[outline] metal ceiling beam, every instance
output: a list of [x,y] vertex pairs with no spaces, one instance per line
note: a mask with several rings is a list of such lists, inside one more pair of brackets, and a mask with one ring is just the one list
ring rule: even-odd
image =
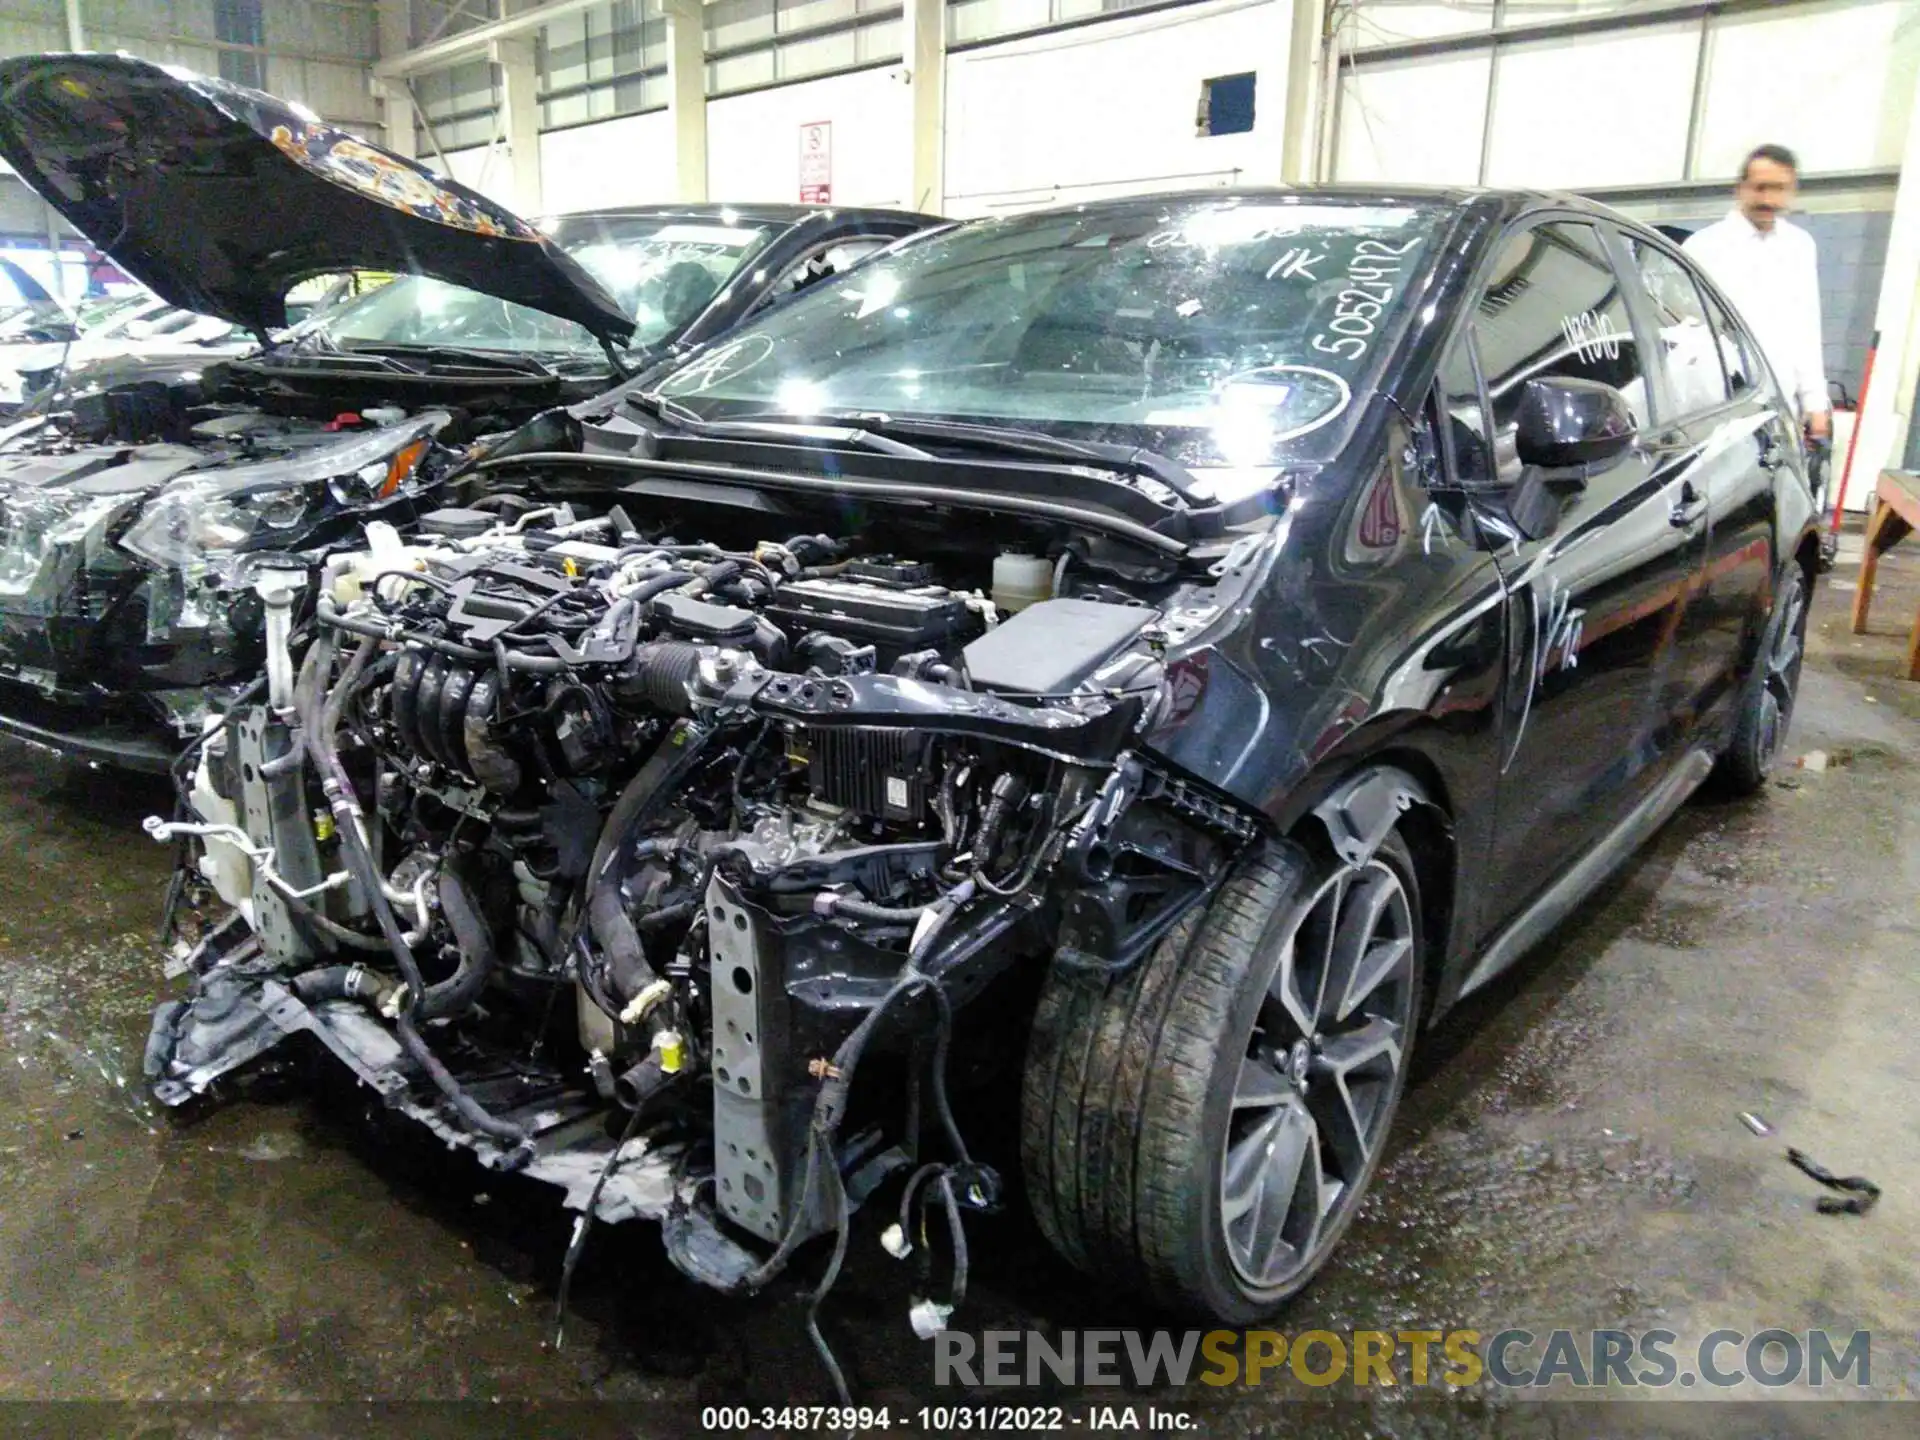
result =
[[442,67],[455,61],[486,54],[491,43],[535,30],[552,22],[604,4],[607,0],[550,0],[545,4],[526,9],[420,47],[382,58],[373,65],[373,73],[380,78],[394,78]]
[[476,12],[467,9],[469,0],[452,0],[443,11],[430,32],[421,39],[420,46],[430,45],[439,40],[456,20],[465,19],[477,21],[482,24],[491,23],[492,17],[486,11]]

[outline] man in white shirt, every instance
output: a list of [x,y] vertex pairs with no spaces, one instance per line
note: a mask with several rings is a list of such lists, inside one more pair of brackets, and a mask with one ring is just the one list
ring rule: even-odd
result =
[[1792,152],[1778,145],[1761,145],[1747,157],[1736,189],[1736,206],[1725,218],[1691,235],[1682,245],[1728,298],[1752,332],[1812,439],[1823,442],[1831,436],[1831,417],[1824,370],[1815,242],[1810,234],[1783,218],[1794,202],[1798,167]]

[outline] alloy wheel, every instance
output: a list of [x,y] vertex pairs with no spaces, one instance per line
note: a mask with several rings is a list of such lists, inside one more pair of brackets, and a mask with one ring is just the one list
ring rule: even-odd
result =
[[1807,613],[1806,584],[1796,567],[1781,598],[1780,620],[1765,658],[1765,671],[1760,683],[1757,746],[1761,772],[1769,771],[1784,741],[1792,713],[1804,650],[1804,635]]
[[1340,1228],[1360,1193],[1385,1134],[1408,1051],[1416,975],[1414,915],[1406,887],[1393,867],[1378,855],[1358,869],[1342,868],[1314,893],[1278,946],[1274,966],[1238,1072],[1222,1161],[1220,1217],[1232,1264],[1243,1281],[1262,1290],[1282,1286],[1302,1272]]

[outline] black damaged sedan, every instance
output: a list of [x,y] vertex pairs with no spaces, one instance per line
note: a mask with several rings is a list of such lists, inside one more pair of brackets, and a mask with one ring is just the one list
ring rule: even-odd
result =
[[[975,1226],[1003,1192],[947,1103],[947,1063],[1022,1065],[1022,1102],[1006,1115],[1039,1225],[1068,1261],[1195,1314],[1239,1324],[1273,1312],[1327,1261],[1378,1163],[1422,1027],[1520,958],[1708,779],[1751,793],[1776,759],[1792,710],[1818,544],[1794,418],[1740,319],[1664,237],[1594,206],[1548,195],[1325,191],[1143,197],[968,224],[919,238],[693,355],[670,374],[549,416],[481,470],[469,497],[540,495],[557,512],[508,535],[427,518],[399,573],[365,581],[372,557],[342,559],[321,576],[297,704],[248,712],[207,750],[199,779],[213,929],[190,958],[190,991],[158,1012],[148,1063],[158,1096],[177,1104],[294,1034],[481,1161],[554,1182],[595,1216],[659,1218],[676,1264],[717,1287],[752,1290],[877,1192],[901,1254],[928,1206]],[[923,1334],[947,1318],[936,1297],[914,1307]]]
[[[247,356],[175,354],[73,368],[0,432],[0,729],[70,753],[125,766],[164,770],[221,706],[262,674],[267,613],[333,544],[364,544],[369,522],[406,527],[461,459],[545,409],[590,397],[932,221],[898,212],[775,205],[626,207],[529,222],[478,195],[260,92],[121,55],[42,55],[0,60],[0,156],[93,242],[164,299],[248,328],[263,342]],[[354,270],[406,273],[290,331],[285,295],[309,276]]]

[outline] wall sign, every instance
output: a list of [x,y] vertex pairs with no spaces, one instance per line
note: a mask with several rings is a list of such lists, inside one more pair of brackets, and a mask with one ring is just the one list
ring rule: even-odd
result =
[[800,127],[799,163],[798,168],[799,198],[802,203],[817,204],[831,203],[831,176],[832,166],[831,121],[803,123]]

